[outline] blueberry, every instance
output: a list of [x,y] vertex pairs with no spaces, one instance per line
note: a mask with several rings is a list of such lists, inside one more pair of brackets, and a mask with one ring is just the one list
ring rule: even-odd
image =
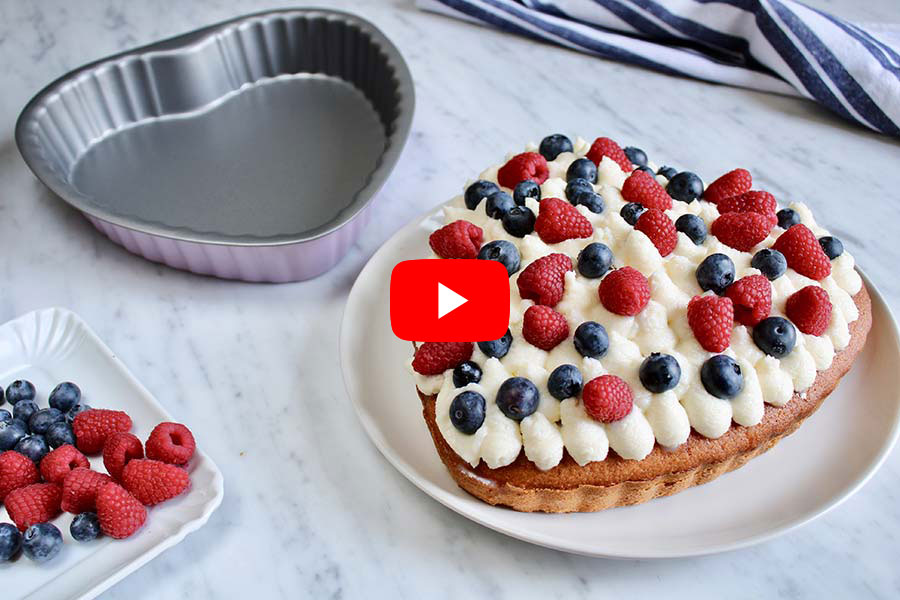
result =
[[51,424],[46,433],[45,438],[48,444],[52,448],[57,448],[64,445],[75,445],[76,441],[71,425],[64,420]]
[[76,384],[69,382],[63,382],[56,386],[51,392],[49,399],[49,407],[56,408],[65,414],[81,401],[81,390]]
[[8,561],[16,555],[21,547],[22,541],[22,537],[17,527],[8,523],[0,523],[0,563]]
[[564,400],[578,395],[582,389],[583,383],[583,378],[581,373],[576,366],[569,364],[565,364],[559,366],[551,372],[548,381],[548,388],[551,395],[558,400]]
[[576,205],[577,203],[576,198],[580,193],[585,192],[593,193],[594,191],[593,185],[586,179],[580,178],[573,178],[567,184],[565,190],[566,197],[572,205]]
[[844,250],[842,242],[839,239],[832,236],[826,236],[819,239],[819,242],[823,250],[830,260],[834,260],[842,254]]
[[640,216],[646,209],[639,203],[630,202],[624,205],[620,211],[620,215],[629,225],[634,226]]
[[478,259],[487,260],[493,260],[502,263],[510,276],[518,271],[520,267],[520,255],[518,250],[515,245],[508,241],[504,240],[496,240],[486,244],[479,250]]
[[449,409],[450,419],[455,428],[461,432],[468,435],[473,434],[479,429],[485,420],[486,402],[483,396],[479,393],[472,391],[464,391],[456,396],[452,401]]
[[681,369],[677,360],[671,355],[659,353],[651,353],[641,364],[639,370],[639,378],[644,387],[652,393],[661,393],[672,389],[679,383],[681,375]]
[[577,351],[583,356],[595,358],[601,358],[606,355],[609,348],[609,338],[605,329],[601,324],[591,321],[586,321],[577,327],[574,334],[574,344]]
[[513,196],[515,204],[520,206],[524,206],[527,198],[532,198],[539,201],[541,198],[541,189],[539,185],[532,180],[523,180],[514,187]]
[[504,230],[512,236],[521,238],[533,232],[536,219],[536,217],[530,208],[523,206],[513,206],[502,217],[502,223]]
[[67,423],[72,424],[76,416],[81,413],[91,409],[90,405],[84,404],[79,404],[74,407],[65,415],[65,419]]
[[14,450],[24,455],[30,459],[37,465],[49,451],[49,447],[44,437],[40,435],[29,435],[24,437],[15,445]]
[[25,422],[26,424],[29,423],[31,418],[39,409],[38,405],[32,401],[21,401],[15,405],[13,412],[14,418]]
[[507,354],[512,342],[512,337],[511,333],[509,330],[500,338],[496,340],[479,342],[477,344],[482,353],[489,357],[501,358]]
[[65,418],[64,414],[56,408],[49,408],[39,410],[32,415],[28,422],[30,431],[35,434],[45,435],[52,423],[63,422]]
[[0,388],[0,405],[3,405],[5,402],[6,401],[4,389]]
[[79,514],[75,517],[70,525],[70,532],[73,538],[79,542],[88,542],[94,540],[99,537],[101,531],[98,516],[94,513],[87,512]]
[[30,401],[34,400],[36,393],[34,385],[30,382],[26,380],[16,380],[6,388],[6,399],[13,405],[17,404],[21,401]]
[[570,139],[566,136],[562,134],[553,134],[544,138],[541,142],[539,148],[539,153],[548,161],[554,161],[561,152],[573,152],[573,145]]
[[792,323],[783,317],[772,316],[762,320],[753,329],[753,339],[756,345],[765,353],[776,358],[781,358],[789,354],[794,348],[796,341],[796,331]]
[[572,162],[567,171],[565,180],[570,181],[577,178],[582,178],[591,183],[597,183],[597,167],[589,158],[579,158]]
[[793,209],[785,208],[778,211],[776,215],[778,222],[778,226],[785,230],[790,228],[792,226],[801,222],[799,215]]
[[519,421],[532,414],[537,410],[539,403],[539,393],[537,387],[528,379],[521,377],[512,377],[502,383],[497,393],[496,403],[505,416],[511,419]]
[[743,387],[743,377],[740,366],[730,357],[726,355],[716,355],[705,361],[701,368],[701,381],[707,392],[716,397],[722,399],[732,398],[739,394]]
[[667,179],[671,179],[679,172],[675,168],[668,166],[661,166],[656,173],[659,175],[661,175]]
[[482,374],[481,368],[474,361],[465,361],[459,365],[454,369],[452,378],[455,387],[463,387],[470,383],[477,383],[481,380]]
[[646,166],[648,162],[648,158],[645,152],[638,148],[629,146],[624,148],[624,151],[629,161],[635,165],[642,166]]
[[10,423],[0,422],[0,452],[11,450],[24,438],[28,435],[27,427],[22,421],[14,420]]
[[684,214],[677,219],[675,223],[676,230],[685,233],[695,245],[702,245],[707,236],[707,228],[705,222],[699,217],[693,214]]
[[768,280],[772,281],[783,275],[786,271],[787,267],[787,263],[783,254],[776,250],[767,248],[761,250],[754,255],[751,261],[751,266],[759,270]]
[[9,411],[4,409],[0,409],[0,422],[9,424],[12,423],[13,419],[12,415]]
[[718,252],[707,257],[701,262],[696,271],[696,278],[698,283],[702,290],[712,290],[717,294],[722,295],[727,287],[734,281],[735,275],[735,266],[731,259],[725,255]]
[[599,214],[603,212],[605,208],[605,204],[601,195],[595,192],[579,192],[575,197],[574,205],[582,205],[587,206],[588,210],[596,214]]
[[499,186],[493,182],[482,180],[478,180],[469,186],[464,193],[464,198],[465,204],[468,209],[473,210],[478,206],[483,199],[500,190]]
[[593,279],[601,277],[606,274],[612,265],[613,256],[611,250],[603,243],[595,242],[587,245],[579,252],[577,259],[577,264],[578,272],[584,277]]
[[666,190],[673,199],[689,203],[701,197],[704,191],[704,187],[701,179],[695,173],[684,171],[676,174],[669,179]]
[[499,219],[516,205],[512,197],[504,191],[497,191],[487,197],[486,206],[486,212],[488,216]]
[[650,175],[655,178],[655,172],[649,167],[644,165],[640,165],[635,168],[634,171],[642,171]]
[[57,527],[49,523],[41,523],[43,524],[33,525],[26,530],[23,537],[22,549],[25,556],[34,561],[40,563],[46,562],[54,558],[60,551],[63,545],[63,541],[61,533]]

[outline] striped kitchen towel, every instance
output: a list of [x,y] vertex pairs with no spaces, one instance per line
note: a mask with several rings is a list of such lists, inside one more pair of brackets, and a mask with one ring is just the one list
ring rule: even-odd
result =
[[900,136],[900,24],[867,24],[850,22],[792,0],[416,0],[422,8],[494,26],[499,29],[668,73],[769,92],[801,96],[813,99],[844,118],[889,135]]

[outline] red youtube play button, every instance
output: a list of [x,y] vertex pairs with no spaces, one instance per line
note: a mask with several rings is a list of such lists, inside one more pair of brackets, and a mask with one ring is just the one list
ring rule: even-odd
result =
[[498,339],[504,335],[508,327],[509,315],[509,282],[506,268],[498,262],[489,260],[439,259],[408,260],[397,264],[392,271],[390,285],[390,317],[392,330],[397,337],[411,341],[482,341]]

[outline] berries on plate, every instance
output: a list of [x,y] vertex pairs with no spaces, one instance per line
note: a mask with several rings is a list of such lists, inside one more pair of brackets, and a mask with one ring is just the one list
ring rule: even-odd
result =
[[598,173],[596,164],[587,158],[578,158],[571,163],[567,170],[566,177],[567,182],[577,179],[583,179],[591,183],[596,183],[598,178]]
[[634,226],[642,213],[646,210],[641,204],[631,202],[624,205],[620,210],[620,215],[629,225]]
[[534,214],[530,208],[523,206],[513,206],[501,219],[504,230],[511,235],[515,237],[521,238],[529,234],[534,230],[536,218]]
[[706,239],[707,235],[707,228],[705,222],[699,216],[688,213],[680,216],[675,222],[675,227],[676,231],[682,232],[696,245],[702,245]]
[[500,188],[493,182],[482,180],[477,180],[465,190],[464,197],[464,201],[467,208],[471,210],[475,210],[482,200],[494,193],[500,191]]
[[51,392],[49,398],[49,405],[63,413],[67,413],[75,406],[80,403],[81,397],[81,390],[77,385],[71,382],[64,382],[57,385]]
[[121,480],[121,475],[124,468],[130,460],[144,458],[144,448],[142,443],[136,436],[131,433],[125,432],[111,434],[107,439],[103,449],[103,462],[110,476],[117,481]]
[[512,420],[519,421],[532,414],[537,410],[539,403],[539,392],[534,383],[524,377],[511,377],[502,383],[496,395],[496,404],[503,414]]
[[533,152],[524,152],[513,157],[498,170],[498,181],[501,186],[512,189],[520,182],[526,180],[532,180],[539,184],[543,184],[549,176],[547,161],[541,154]]
[[482,371],[478,364],[472,361],[465,361],[454,368],[452,378],[455,388],[463,387],[471,383],[476,383],[480,382],[482,375]]
[[656,180],[654,176],[643,171],[635,170],[625,181],[621,191],[623,197],[626,201],[640,204],[649,209],[667,210],[672,208],[672,199],[663,187]]
[[36,396],[36,391],[34,386],[30,381],[24,380],[16,380],[9,385],[6,390],[6,399],[10,404],[15,405],[22,401],[33,401]]
[[464,391],[454,397],[450,404],[449,413],[451,422],[456,429],[464,434],[470,435],[475,433],[481,426],[485,420],[486,408],[486,402],[484,397],[479,393],[472,391]]
[[711,290],[718,295],[722,295],[725,291],[727,287],[733,283],[735,275],[735,267],[733,262],[727,255],[719,253],[714,253],[705,258],[698,266],[695,274],[699,287],[705,291]]
[[768,216],[773,226],[777,223],[777,219],[776,215],[777,205],[775,198],[771,193],[764,191],[751,190],[735,196],[720,200],[717,204],[717,208],[720,214],[732,212],[754,212]]
[[661,256],[665,257],[673,252],[677,244],[677,232],[675,226],[669,217],[661,210],[654,208],[649,208],[640,215],[635,225],[635,229],[645,234],[657,249]]
[[533,305],[526,310],[523,317],[523,338],[531,344],[543,350],[550,351],[569,336],[569,327],[565,317],[548,306],[540,305]]
[[573,270],[571,259],[566,254],[556,253],[536,259],[524,269],[517,279],[517,286],[521,298],[534,301],[535,303],[553,307],[562,299],[565,289],[565,272]]
[[80,403],[71,409],[66,415],[66,422],[71,425],[77,415],[88,410],[91,410],[92,407],[84,403]]
[[587,321],[582,323],[576,328],[573,341],[576,351],[582,356],[598,359],[606,355],[609,348],[609,338],[606,330],[603,325],[592,321]]
[[601,281],[598,291],[601,303],[607,310],[615,314],[626,316],[633,316],[641,312],[646,305],[650,298],[650,288],[646,278],[637,269],[626,266],[609,272]]
[[34,434],[44,435],[53,423],[64,422],[65,418],[64,414],[56,408],[47,408],[36,411],[31,417],[28,422],[30,431]]
[[778,211],[776,215],[779,227],[786,230],[792,226],[801,223],[801,220],[798,213],[792,209],[788,208],[785,208]]
[[109,537],[116,539],[125,539],[137,532],[145,523],[147,515],[146,509],[134,496],[121,486],[113,482],[109,482],[102,486],[98,492],[96,500],[97,512],[102,532]]
[[558,198],[547,198],[541,201],[539,212],[534,228],[541,240],[548,244],[558,243],[569,239],[588,238],[593,234],[593,227],[588,219],[581,214],[576,208],[569,203]]
[[505,240],[496,240],[487,243],[482,247],[478,253],[477,258],[483,260],[493,260],[501,263],[506,269],[510,277],[520,269],[520,255],[518,250],[514,244]]
[[[145,444],[145,450],[147,458],[175,465],[186,465],[195,453],[196,445],[192,432],[185,425],[178,423],[164,422],[156,426],[152,431]],[[469,342],[470,353],[471,354],[472,344]]]
[[624,147],[624,152],[629,161],[634,165],[647,167],[648,162],[648,156],[643,150],[632,146]]
[[801,274],[815,280],[825,279],[831,272],[831,263],[815,236],[809,228],[802,224],[792,226],[778,237],[773,246],[774,249],[780,251],[784,256],[789,267]]
[[703,183],[699,176],[691,172],[684,171],[676,174],[670,178],[665,189],[670,196],[676,200],[688,203],[698,199],[703,195],[704,191]]
[[[425,375],[436,375],[455,367],[462,362],[470,359],[473,349],[473,344],[469,342],[425,342],[417,348],[412,364],[413,369],[418,373]],[[76,429],[76,433],[80,445],[81,438]]]
[[42,459],[49,453],[50,449],[44,437],[40,435],[36,434],[24,437],[18,442],[14,448],[15,451],[20,453],[32,460],[35,464],[39,464]]
[[29,424],[32,416],[40,410],[36,402],[29,400],[22,400],[15,404],[13,411],[14,418],[24,422],[24,423]]
[[624,172],[630,173],[634,167],[621,147],[612,139],[605,137],[598,137],[593,143],[586,155],[595,165],[599,165],[603,157],[608,157],[619,165]]
[[811,335],[820,336],[825,333],[830,323],[832,311],[832,305],[827,291],[820,287],[813,285],[807,285],[794,293],[786,300],[785,311],[787,316],[801,332]]
[[736,196],[744,193],[750,191],[752,184],[752,175],[745,169],[739,168],[726,173],[711,183],[707,187],[703,195],[703,199],[714,204],[716,204],[722,200]]
[[60,513],[61,489],[59,485],[50,483],[35,483],[12,491],[6,497],[4,503],[10,518],[20,530],[24,531],[32,525],[48,522],[57,517]]
[[500,339],[487,341],[481,341],[477,343],[479,350],[487,356],[495,358],[502,358],[507,354],[512,343],[512,335],[509,329]]
[[[70,424],[64,420],[53,423],[49,428],[44,436],[50,448],[58,448],[67,444],[74,445],[76,441]],[[65,414],[62,418],[65,419]]]
[[687,308],[687,317],[690,328],[701,347],[710,352],[722,352],[729,346],[734,320],[734,313],[733,304],[730,298],[708,295],[692,297]]
[[6,562],[14,558],[21,548],[22,540],[22,536],[18,529],[14,525],[7,523],[0,523],[0,563]]
[[842,254],[844,249],[842,242],[837,238],[832,236],[825,236],[819,239],[820,244],[827,257],[831,260],[838,258]]
[[605,423],[611,423],[623,419],[631,412],[633,405],[633,397],[631,389],[625,381],[614,375],[602,375],[586,383],[582,391],[582,400],[585,410],[589,416],[598,421]]
[[751,266],[759,270],[768,280],[772,281],[780,277],[786,272],[787,266],[787,262],[783,254],[778,251],[773,249],[766,248],[757,252],[753,257],[751,261]]
[[38,563],[48,562],[57,556],[60,552],[63,545],[63,541],[61,533],[57,527],[50,523],[39,523],[28,527],[23,536],[22,543],[22,550],[24,555],[31,560]]
[[542,139],[539,148],[539,153],[548,161],[552,161],[556,159],[558,155],[564,152],[573,152],[573,145],[570,139],[566,136],[562,134],[552,134]]
[[495,219],[501,219],[511,209],[516,205],[514,199],[507,193],[503,191],[498,191],[488,196],[485,205],[485,211],[488,216]]
[[90,464],[88,460],[81,452],[71,445],[64,445],[48,453],[42,460],[40,464],[40,472],[44,480],[49,483],[62,484],[71,471],[77,468],[90,468]]
[[71,471],[62,482],[60,508],[65,512],[76,514],[95,510],[97,494],[100,488],[112,480],[109,476],[83,467],[79,467]]
[[28,435],[27,427],[22,421],[14,419],[8,423],[4,421],[0,422],[0,452],[11,450],[17,445],[19,441]]
[[601,277],[607,273],[612,265],[613,256],[611,251],[605,244],[598,242],[587,244],[579,253],[577,259],[577,268],[579,273],[584,277],[593,279]]
[[680,380],[681,370],[679,363],[672,355],[654,352],[644,359],[639,368],[639,377],[642,384],[647,390],[653,393],[662,393],[676,387]]
[[762,275],[751,275],[740,279],[727,288],[726,296],[732,300],[734,307],[734,319],[744,325],[752,327],[768,316],[771,310],[772,302],[772,294],[771,285],[766,277]]
[[531,198],[539,201],[541,198],[541,189],[538,184],[531,180],[525,180],[516,185],[513,191],[513,198],[516,205],[520,206],[524,206],[526,202],[526,199]]
[[75,541],[83,543],[90,542],[100,537],[101,531],[99,519],[95,512],[85,512],[76,516],[70,524],[70,533]]
[[12,414],[8,411],[4,409],[0,409],[0,423],[4,423],[8,424],[12,422],[13,418]]
[[473,259],[477,257],[481,245],[483,232],[481,228],[465,220],[457,220],[433,232],[429,238],[429,245],[438,256],[445,259]]
[[122,473],[122,484],[138,501],[147,506],[151,506],[162,503],[183,493],[190,486],[190,479],[188,473],[183,469],[177,466],[156,460],[144,459],[136,459],[128,462]]
[[720,354],[712,357],[705,361],[701,368],[701,383],[709,394],[721,399],[730,399],[738,395],[743,388],[743,376],[740,366],[729,356]]
[[107,437],[113,433],[129,431],[132,427],[132,420],[127,414],[121,411],[98,409],[93,409],[78,414],[73,422],[73,430],[76,436],[77,448],[87,455],[101,453]]
[[17,489],[22,488],[40,481],[40,475],[33,461],[21,454],[14,451],[7,451],[0,454],[0,503],[4,502],[8,494]]
[[571,204],[576,205],[578,204],[577,198],[582,194],[594,193],[594,188],[589,180],[581,178],[576,178],[569,180],[564,191],[567,199]]
[[776,358],[781,358],[789,354],[793,349],[796,343],[796,329],[787,319],[777,316],[772,316],[763,320],[754,327],[752,336],[756,346],[765,353]]
[[557,367],[552,371],[548,379],[548,389],[551,395],[558,400],[564,400],[578,395],[581,391],[583,384],[582,374],[576,366],[569,364],[565,364]]
[[734,212],[721,215],[711,224],[710,232],[724,244],[730,247],[747,253],[755,246],[767,238],[774,224],[769,216],[753,212],[746,212],[740,213]]

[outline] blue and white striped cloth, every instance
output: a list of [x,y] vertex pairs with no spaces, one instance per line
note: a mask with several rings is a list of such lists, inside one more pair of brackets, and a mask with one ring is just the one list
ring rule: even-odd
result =
[[759,90],[811,98],[844,118],[889,135],[900,136],[900,24],[856,24],[791,0],[416,0],[422,8],[494,26],[499,29],[668,73]]

